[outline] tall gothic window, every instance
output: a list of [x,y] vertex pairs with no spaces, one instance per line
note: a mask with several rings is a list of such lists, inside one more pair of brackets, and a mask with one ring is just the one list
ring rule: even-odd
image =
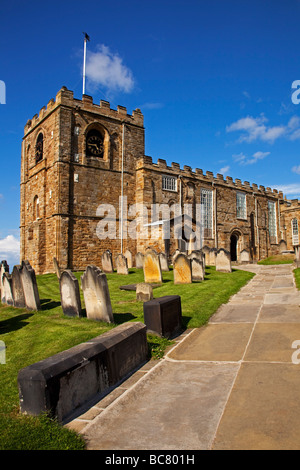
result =
[[37,163],[43,159],[43,134],[41,133],[39,133],[36,143],[35,150],[36,163]]
[[269,228],[270,242],[273,243],[277,243],[277,230],[276,213],[276,209],[275,202],[271,201],[268,201],[268,205],[269,223]]
[[298,222],[297,218],[293,218],[291,224],[292,222],[292,241],[293,245],[298,245],[299,243],[299,235]]
[[236,200],[237,214],[237,218],[242,219],[247,219],[246,199],[246,194],[237,192],[239,193],[236,194]]
[[201,189],[200,204],[201,202],[201,221],[203,232],[203,236],[206,238],[212,238],[213,234],[213,194],[212,190],[206,189]]

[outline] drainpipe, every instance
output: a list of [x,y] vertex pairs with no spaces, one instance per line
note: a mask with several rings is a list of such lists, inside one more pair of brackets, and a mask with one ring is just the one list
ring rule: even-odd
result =
[[124,187],[124,161],[125,141],[125,124],[123,121],[122,128],[122,157],[121,176],[121,232],[120,230],[121,236],[121,254],[123,254],[123,216],[124,204],[123,200],[124,196],[123,197]]

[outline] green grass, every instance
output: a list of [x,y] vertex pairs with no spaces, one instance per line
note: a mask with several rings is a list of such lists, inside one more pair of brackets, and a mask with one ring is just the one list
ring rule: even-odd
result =
[[[126,321],[143,321],[143,303],[135,300],[136,292],[119,290],[119,285],[143,282],[143,270],[131,269],[128,276],[113,274],[107,275],[114,316],[114,324],[93,321],[86,318],[70,318],[63,315],[60,303],[59,283],[55,274],[37,276],[37,280],[41,302],[41,311],[35,312],[0,305],[0,338],[6,344],[6,364],[0,364],[0,450],[8,449],[39,450],[54,449],[59,450],[84,448],[84,442],[81,437],[45,416],[35,417],[26,416],[19,413],[19,401],[17,383],[17,376],[20,369],[75,345],[93,338]],[[203,326],[221,304],[225,303],[248,281],[253,277],[252,273],[236,270],[229,274],[219,273],[212,267],[207,267],[205,281],[186,285],[174,285],[172,271],[163,274],[163,285],[154,289],[154,297],[176,294],[181,296],[184,327],[189,328]],[[147,335],[149,348],[153,358],[162,357],[165,349],[172,342],[154,335]],[[74,273],[79,280],[81,273]],[[81,291],[82,304],[84,308],[83,296]]]
[[271,256],[259,261],[258,262],[259,265],[269,265],[288,264],[292,264],[294,260],[295,255],[293,254],[287,254],[283,255],[275,255]]
[[297,289],[300,290],[300,268],[297,268],[293,270],[295,281]]

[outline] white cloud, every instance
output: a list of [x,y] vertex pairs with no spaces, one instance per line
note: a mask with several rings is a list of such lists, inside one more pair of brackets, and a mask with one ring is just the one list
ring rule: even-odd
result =
[[289,121],[287,125],[269,126],[267,125],[268,119],[262,114],[256,118],[249,116],[240,119],[225,128],[227,132],[243,132],[237,141],[242,142],[247,142],[249,143],[258,140],[265,142],[272,143],[280,137],[285,137],[290,140],[295,140],[300,138],[300,120],[297,116],[293,116]]
[[300,165],[292,167],[292,172],[293,172],[300,175]]
[[134,88],[134,79],[131,70],[123,64],[123,61],[117,53],[112,53],[108,47],[104,45],[97,45],[97,52],[87,52],[86,75],[90,84],[95,87],[99,86],[103,86],[112,92],[118,91],[129,92]]
[[300,198],[300,183],[290,183],[292,184],[280,185],[273,185],[272,187],[276,188],[279,191],[281,191],[285,194],[283,195],[291,196],[295,198]]
[[230,166],[228,165],[226,166],[221,168],[219,172],[219,173],[224,175],[225,173],[225,176],[228,172],[230,168]]
[[8,235],[7,237],[1,240],[0,241],[0,253],[6,252],[19,253],[20,249],[20,241],[16,239],[13,235]]
[[256,151],[251,157],[247,157],[244,153],[242,153],[235,155],[232,156],[235,162],[239,163],[241,165],[247,165],[256,163],[259,160],[261,160],[267,157],[270,153],[271,152],[266,152]]

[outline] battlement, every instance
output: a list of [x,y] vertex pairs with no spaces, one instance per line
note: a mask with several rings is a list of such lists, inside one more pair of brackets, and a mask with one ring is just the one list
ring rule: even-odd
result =
[[35,114],[32,119],[28,120],[24,128],[24,136],[31,130],[39,124],[51,113],[59,106],[67,106],[75,109],[77,112],[81,110],[90,112],[123,122],[141,127],[143,127],[143,115],[140,109],[135,109],[132,113],[132,115],[128,114],[125,106],[118,106],[116,110],[110,108],[110,102],[101,99],[99,104],[93,103],[93,98],[88,95],[83,95],[82,100],[75,98],[73,91],[69,90],[64,86],[58,92],[55,99],[52,98],[48,103],[47,106],[43,106],[39,112],[39,114]]
[[227,187],[234,188],[258,194],[265,195],[279,199],[283,199],[283,193],[276,189],[266,188],[260,184],[259,188],[258,185],[254,183],[252,185],[247,181],[242,182],[239,178],[234,181],[232,177],[228,176],[224,179],[223,175],[218,173],[215,177],[212,171],[208,171],[204,174],[203,170],[198,168],[193,170],[190,166],[184,165],[182,169],[179,163],[172,162],[170,167],[168,166],[166,160],[159,158],[155,164],[153,161],[151,156],[145,156],[138,159],[137,164],[137,169],[141,169],[143,168],[156,171],[162,171],[167,174],[181,178],[187,177],[188,178],[193,178],[205,182],[209,182],[214,185],[221,185]]

